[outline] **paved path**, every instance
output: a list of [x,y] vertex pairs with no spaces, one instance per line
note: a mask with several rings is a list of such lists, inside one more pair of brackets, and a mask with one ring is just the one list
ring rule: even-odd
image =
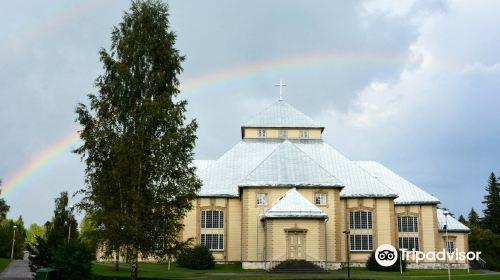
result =
[[31,271],[30,273],[29,265],[29,261],[25,260],[13,260],[5,270],[1,273],[0,274],[0,280],[29,280],[34,279],[34,275]]

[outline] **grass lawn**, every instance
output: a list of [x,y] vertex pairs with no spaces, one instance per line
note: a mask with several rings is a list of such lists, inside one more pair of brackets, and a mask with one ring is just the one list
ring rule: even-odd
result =
[[[261,279],[346,279],[346,270],[333,271],[329,274],[307,275],[290,275],[268,274],[261,270],[243,270],[239,264],[216,265],[215,269],[209,270],[193,270],[179,267],[175,264],[171,264],[171,269],[167,271],[167,264],[139,263],[139,278],[160,279],[186,278],[209,279],[252,279],[254,280]],[[419,279],[442,280],[447,280],[447,270],[408,270],[404,272],[403,277],[397,272],[377,272],[369,271],[363,268],[351,268],[352,279],[375,279],[379,280],[398,279]],[[120,279],[125,279],[130,277],[130,264],[120,264],[120,271],[116,272],[112,263],[95,263],[93,266],[94,275],[99,276],[117,277]],[[452,270],[453,279],[458,279],[489,280],[500,279],[500,274],[492,275],[482,274],[482,271],[472,270],[468,275],[466,270]]]
[[10,259],[6,258],[0,258],[0,272],[2,272],[7,266],[10,262]]

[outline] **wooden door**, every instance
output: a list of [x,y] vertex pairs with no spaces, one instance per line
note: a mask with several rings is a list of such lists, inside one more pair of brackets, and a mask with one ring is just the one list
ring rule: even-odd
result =
[[289,233],[288,231],[287,242],[287,255],[288,259],[305,259],[305,233],[303,232],[298,232],[290,231]]

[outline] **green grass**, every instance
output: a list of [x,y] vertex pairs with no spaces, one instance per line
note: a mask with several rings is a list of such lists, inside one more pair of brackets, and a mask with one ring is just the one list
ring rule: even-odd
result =
[[[139,275],[140,279],[166,279],[187,278],[210,279],[250,279],[254,280],[263,279],[346,279],[346,269],[332,272],[328,274],[308,275],[290,275],[268,274],[261,270],[243,270],[240,264],[235,264],[217,265],[213,270],[193,270],[180,267],[175,264],[171,264],[171,269],[167,271],[167,264],[143,263],[139,263]],[[369,271],[364,268],[351,268],[352,279],[368,279],[387,280],[402,279],[447,280],[447,270],[408,270],[404,272],[402,278],[399,272],[379,272]],[[117,277],[116,279],[129,279],[130,275],[130,265],[126,264],[120,264],[120,271],[114,271],[114,267],[112,263],[95,263],[93,266],[93,271],[96,276]],[[482,274],[482,271],[476,270],[471,270],[469,275],[466,270],[452,270],[453,279],[491,280],[500,279],[500,274],[492,275]]]
[[0,258],[0,272],[1,272],[7,267],[10,262],[10,259],[6,258]]

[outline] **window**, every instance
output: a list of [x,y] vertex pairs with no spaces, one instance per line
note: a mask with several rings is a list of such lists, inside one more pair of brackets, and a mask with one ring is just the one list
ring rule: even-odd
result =
[[201,228],[223,228],[224,226],[224,213],[223,211],[215,210],[205,210],[201,211]]
[[279,138],[284,139],[286,139],[288,137],[287,134],[287,130],[283,129],[282,129],[280,130],[279,131]]
[[366,234],[352,234],[354,235],[350,235],[350,250],[353,251],[369,251],[373,250],[373,242],[372,235]]
[[411,251],[411,250],[415,249],[415,251],[419,251],[419,238],[417,237],[399,237],[399,248],[402,249],[406,249]]
[[398,232],[418,232],[418,226],[417,217],[415,216],[398,216]]
[[258,205],[267,205],[267,193],[259,193],[257,194],[256,203]]
[[258,132],[258,137],[261,138],[265,138],[266,136],[266,129],[259,129]]
[[315,204],[318,205],[327,205],[327,194],[325,193],[315,193]]
[[350,214],[350,229],[372,229],[372,213],[368,211],[351,211]]
[[454,241],[448,241],[447,247],[448,251],[448,253],[451,253],[455,251],[455,246]]
[[310,138],[309,137],[309,133],[307,132],[310,132],[306,129],[301,129],[299,133],[299,138],[304,139]]
[[224,234],[201,234],[201,238],[200,243],[201,245],[206,247],[211,250],[224,250]]

